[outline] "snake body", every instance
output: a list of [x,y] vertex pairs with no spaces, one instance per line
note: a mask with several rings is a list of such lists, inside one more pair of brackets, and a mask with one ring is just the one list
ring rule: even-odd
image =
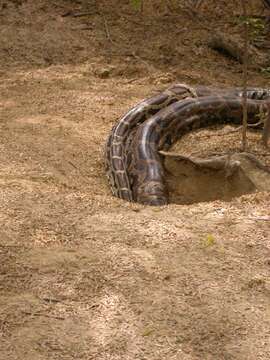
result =
[[[132,188],[131,190],[128,174],[126,170],[127,166],[126,150],[128,140],[136,127],[142,123],[148,118],[155,114],[162,109],[177,101],[182,100],[188,97],[192,97],[197,96],[197,92],[192,88],[186,85],[178,84],[157,95],[142,101],[125,114],[113,128],[107,141],[105,151],[105,161],[106,173],[109,180],[112,192],[116,196],[122,198],[122,199],[132,201],[133,199]],[[201,87],[198,94],[204,94],[207,92],[207,88]]]
[[[200,86],[193,88],[183,84],[177,84],[161,93],[138,104],[122,117],[118,123],[114,126],[106,143],[105,158],[106,173],[110,183],[111,189],[114,195],[125,200],[138,202],[151,205],[162,205],[167,204],[168,199],[164,177],[164,171],[161,157],[157,151],[169,148],[183,134],[195,128],[203,127],[215,123],[222,123],[226,118],[239,124],[242,114],[242,90],[236,88],[224,90]],[[265,99],[270,98],[270,91],[266,89],[250,88],[247,93],[248,101],[248,114],[251,121],[256,122],[256,116],[262,111],[267,111]]]
[[[224,96],[211,96],[195,99],[188,99],[181,102],[176,102],[152,117],[139,127],[132,142],[132,146],[129,151],[133,154],[133,160],[128,170],[133,192],[134,201],[144,204],[153,205],[165,205],[168,201],[168,196],[166,188],[165,175],[162,159],[159,151],[169,139],[171,144],[175,143],[182,135],[194,129],[201,128],[217,123],[229,122],[239,124],[242,120],[242,101],[240,97]],[[267,103],[249,99],[247,102],[247,106],[249,122],[254,124],[258,122],[257,115],[267,111]]]

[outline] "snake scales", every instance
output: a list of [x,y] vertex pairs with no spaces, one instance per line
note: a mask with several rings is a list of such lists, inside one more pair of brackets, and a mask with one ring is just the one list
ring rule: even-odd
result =
[[[124,115],[113,128],[106,143],[105,156],[106,173],[110,183],[111,189],[114,195],[125,200],[138,202],[150,205],[164,205],[168,203],[168,199],[162,157],[158,151],[162,149],[167,149],[177,141],[183,134],[194,129],[228,121],[239,124],[242,120],[242,90],[236,88],[224,90],[202,86],[190,87],[184,84],[176,84],[163,92],[139,103]],[[247,106],[249,122],[256,123],[258,115],[262,112],[267,112],[267,104],[265,100],[270,99],[270,89],[252,88],[247,90]]]

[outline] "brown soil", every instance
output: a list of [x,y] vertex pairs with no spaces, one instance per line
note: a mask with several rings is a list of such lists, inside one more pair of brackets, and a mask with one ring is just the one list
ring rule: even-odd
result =
[[[187,205],[171,205],[159,208],[131,204],[112,197],[104,173],[102,155],[103,144],[112,126],[125,111],[142,99],[176,81],[180,82],[235,86],[241,84],[241,65],[211,50],[206,46],[210,27],[237,32],[230,6],[236,2],[221,1],[222,7],[203,7],[199,18],[180,7],[172,13],[167,7],[173,0],[153,6],[150,0],[146,3],[144,16],[132,9],[128,1],[109,1],[98,9],[94,1],[42,0],[0,1],[0,108],[1,112],[0,163],[0,211],[0,359],[49,360],[57,359],[164,360],[212,360],[225,359],[254,360],[270,358],[270,231],[269,192],[260,192],[233,198],[228,202],[219,199]],[[181,141],[182,154],[197,154],[207,141],[212,151],[240,150],[240,134],[230,137],[214,135],[205,129],[203,134],[192,134]],[[269,80],[266,73],[252,71],[249,76],[250,85],[266,86]],[[250,149],[264,154],[262,160],[269,161],[269,152],[250,140]],[[71,11],[92,13],[81,17],[61,16]],[[220,14],[223,4],[230,15],[226,21]]]

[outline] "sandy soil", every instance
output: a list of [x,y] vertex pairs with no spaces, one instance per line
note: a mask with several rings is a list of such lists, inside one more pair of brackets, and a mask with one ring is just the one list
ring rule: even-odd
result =
[[[212,7],[214,17],[204,7],[199,21],[187,10],[178,9],[173,15],[164,4],[156,7],[147,1],[144,17],[132,9],[128,1],[115,8],[105,6],[98,9],[94,1],[29,1],[0,1],[0,109],[1,113],[0,162],[0,360],[96,359],[125,360],[220,360],[266,360],[270,358],[270,192],[263,192],[236,197],[227,202],[218,198],[189,205],[171,204],[161,209],[131,204],[112,197],[104,173],[102,155],[104,142],[112,126],[122,114],[137,102],[176,81],[220,85],[241,85],[241,65],[207,48],[206,43],[209,32],[206,27],[230,29],[236,31],[229,19],[220,18],[218,8]],[[240,134],[225,137],[205,132],[182,139],[182,153],[197,154],[207,143],[212,151],[240,149]],[[259,86],[270,83],[266,73],[250,72],[250,83]],[[82,17],[61,16],[71,11],[91,13]],[[264,151],[264,160],[269,162],[269,150],[255,148],[259,152]],[[256,148],[255,135],[251,134],[250,147]]]

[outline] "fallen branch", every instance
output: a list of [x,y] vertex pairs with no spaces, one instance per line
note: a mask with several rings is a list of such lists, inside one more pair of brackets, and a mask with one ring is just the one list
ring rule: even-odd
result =
[[[219,33],[212,36],[208,43],[208,46],[213,49],[234,59],[243,64],[245,59],[245,48],[243,44],[241,39],[237,37],[233,37],[226,34]],[[265,62],[255,48],[250,46],[247,54],[249,59],[253,59],[253,65],[259,66],[263,66]]]
[[210,39],[208,44],[210,48],[233,58],[241,63],[245,62],[244,61],[244,53],[243,49],[239,44],[239,42],[237,42],[229,36],[221,34],[216,34]]

